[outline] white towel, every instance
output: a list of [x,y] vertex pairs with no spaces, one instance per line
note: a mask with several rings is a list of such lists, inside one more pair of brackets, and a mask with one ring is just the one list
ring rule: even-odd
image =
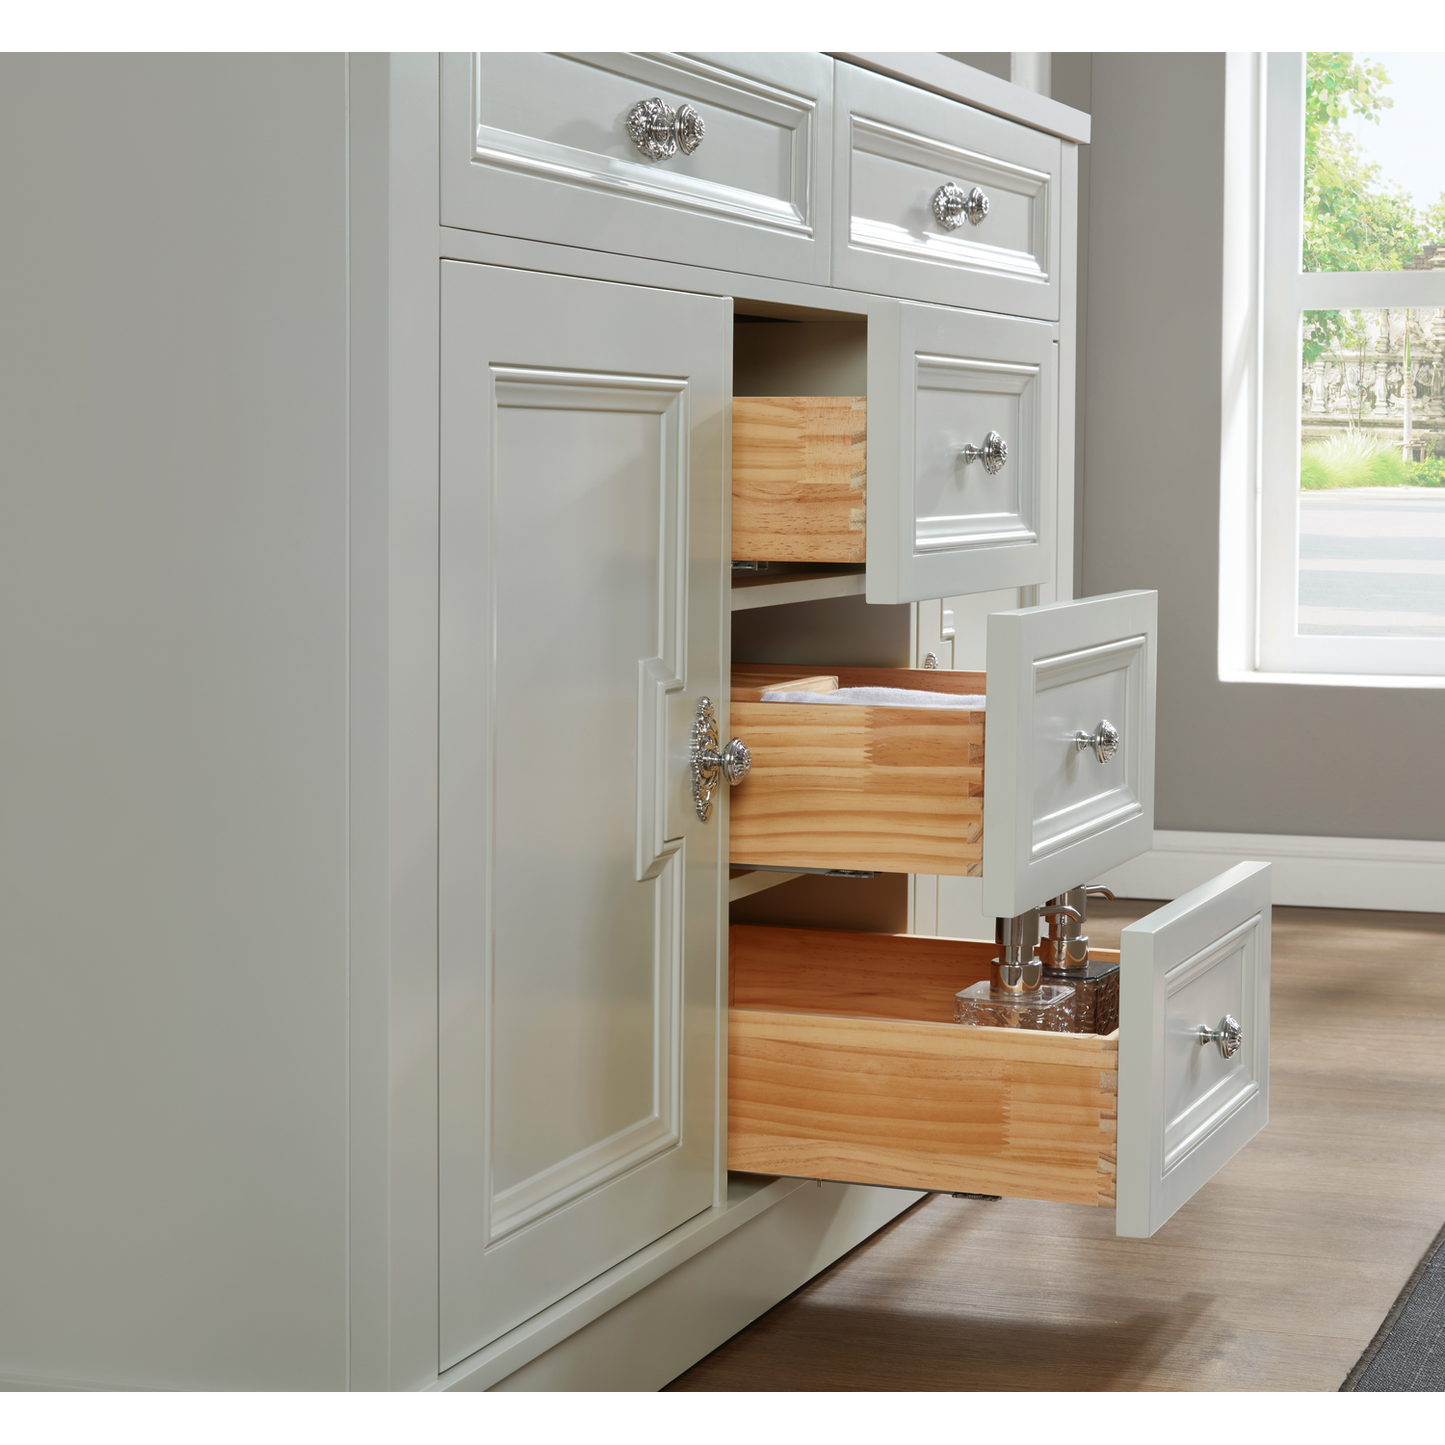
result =
[[849,687],[823,693],[786,690],[764,690],[761,700],[769,702],[821,703],[922,708],[960,708],[981,710],[985,708],[985,695],[963,695],[885,687]]

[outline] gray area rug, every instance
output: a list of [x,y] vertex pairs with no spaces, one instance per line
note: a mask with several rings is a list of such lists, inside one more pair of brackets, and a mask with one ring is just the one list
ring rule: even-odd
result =
[[1371,1342],[1341,1387],[1341,1391],[1382,1392],[1445,1391],[1445,1227],[1441,1228]]

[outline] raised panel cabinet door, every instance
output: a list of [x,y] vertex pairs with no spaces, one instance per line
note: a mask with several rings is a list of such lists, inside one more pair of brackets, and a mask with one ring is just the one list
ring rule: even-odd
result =
[[698,699],[720,699],[725,551],[723,488],[732,301],[456,262],[442,263],[440,837],[440,1367],[445,1369],[712,1204],[714,1192],[716,997],[719,962],[720,808],[704,823],[691,798],[687,748]]
[[[444,225],[701,266],[826,284],[829,272],[830,165],[833,61],[818,53],[731,54],[483,53],[444,56],[442,75],[442,221]],[[660,104],[640,146],[627,125],[633,107],[656,99]]]
[[870,307],[868,329],[867,504],[867,601],[878,603],[912,602],[1038,584],[1054,577],[1058,472],[1058,344],[1053,324],[883,299]]
[[1268,1114],[1271,870],[1267,863],[1244,862],[1126,928],[1121,933],[1116,1234],[1139,1239],[1153,1234],[1267,1124]]
[[986,754],[983,783],[983,909],[986,916],[1010,918],[1150,849],[1153,837],[1157,626],[1157,592],[1133,591],[990,614],[987,620]]
[[833,284],[852,289],[1050,320],[1060,317],[1061,269],[1060,185],[1063,147],[1059,138],[843,62],[835,66],[835,129],[833,201]]

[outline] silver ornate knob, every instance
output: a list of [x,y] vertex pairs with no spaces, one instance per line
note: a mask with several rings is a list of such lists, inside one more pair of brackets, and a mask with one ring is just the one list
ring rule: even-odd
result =
[[677,140],[675,132],[676,112],[659,97],[640,101],[629,111],[625,122],[628,133],[639,151],[650,160],[662,160],[671,157],[677,151]]
[[691,105],[683,104],[677,111],[675,130],[678,146],[685,155],[690,155],[698,149],[704,139],[705,125],[703,118]]
[[1121,740],[1120,732],[1107,720],[1101,720],[1093,734],[1089,735],[1082,732],[1076,733],[1072,740],[1079,751],[1087,747],[1092,748],[1098,761],[1105,764],[1117,751]]
[[1217,1042],[1222,1056],[1226,1059],[1232,1058],[1239,1050],[1242,1044],[1242,1027],[1233,1016],[1226,1014],[1221,1020],[1218,1028],[1212,1030],[1206,1025],[1201,1025],[1196,1033],[1200,1046],[1206,1046],[1211,1042]]
[[699,818],[705,822],[709,820],[714,794],[722,779],[734,786],[750,773],[751,753],[741,739],[733,738],[720,752],[716,718],[711,700],[705,697],[699,700],[693,725],[689,757],[694,801]]
[[966,465],[976,460],[982,460],[986,471],[990,475],[996,475],[1005,464],[1008,456],[1008,446],[996,431],[990,430],[987,435],[982,447],[976,447],[971,444],[964,447],[961,453]]
[[927,653],[922,665],[924,669],[935,670],[939,669],[940,665],[938,655],[931,651]]
[[956,183],[948,182],[939,188],[932,198],[932,210],[941,228],[950,231],[957,229],[965,218],[973,225],[979,224],[989,212],[989,198],[976,186],[966,193]]
[[700,114],[687,103],[676,111],[658,96],[648,100],[640,101],[629,111],[625,121],[627,132],[640,152],[650,160],[667,160],[680,149],[689,156],[701,145],[705,131],[705,124]]

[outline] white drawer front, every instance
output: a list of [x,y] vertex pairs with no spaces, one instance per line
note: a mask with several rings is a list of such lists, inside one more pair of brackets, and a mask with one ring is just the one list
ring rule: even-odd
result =
[[[1268,1113],[1270,937],[1270,865],[1245,862],[1122,931],[1116,1234],[1140,1239],[1152,1235],[1267,1123]],[[1231,1056],[1207,1034],[1219,1030],[1227,1018],[1239,1027],[1239,1045]]]
[[[442,224],[607,251],[806,281],[827,282],[832,60],[817,53],[700,56],[621,54],[480,53],[445,57],[442,81]],[[703,139],[694,151],[651,161],[638,150],[625,125],[634,104],[655,97],[677,110],[690,104],[705,123]]]
[[[990,614],[987,624],[987,722],[984,785],[983,904],[985,915],[1011,917],[1146,851],[1152,845],[1157,624],[1157,592],[1138,591]],[[1111,747],[1080,746],[1077,738],[1098,736],[1104,723],[1118,734]]]
[[[835,105],[839,134],[834,161],[833,283],[840,286],[1053,320],[1060,316],[1058,198],[1062,145],[1057,138],[841,62],[836,68]],[[977,188],[987,199],[987,214],[948,230],[933,213],[933,196],[950,182],[967,194]]]
[[[869,316],[868,535],[868,601],[898,603],[1040,583],[1054,574],[1056,538],[1058,347],[1050,324],[887,300],[874,304]],[[965,450],[984,449],[993,433],[1006,448],[1000,466]]]

